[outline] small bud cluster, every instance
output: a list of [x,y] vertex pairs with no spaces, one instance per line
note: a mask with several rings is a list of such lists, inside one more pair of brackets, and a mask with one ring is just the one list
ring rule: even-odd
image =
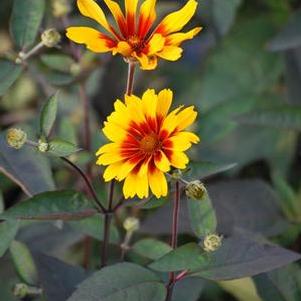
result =
[[204,185],[199,180],[195,180],[195,181],[190,182],[186,185],[185,190],[187,197],[197,200],[202,200],[206,192],[206,189]]
[[41,36],[41,40],[44,46],[51,48],[57,46],[61,39],[61,35],[60,34],[56,29],[52,28],[51,28],[44,31]]
[[37,147],[40,152],[44,153],[48,151],[49,149],[49,144],[46,142],[42,140],[39,140],[38,143]]
[[134,232],[138,230],[140,226],[140,224],[139,219],[138,219],[134,217],[130,217],[126,218],[123,224],[124,229],[128,232]]
[[222,243],[222,236],[220,236],[216,234],[209,234],[204,238],[203,245],[203,249],[207,252],[213,252],[217,250],[221,247]]
[[15,128],[12,128],[8,130],[6,136],[6,140],[9,146],[13,148],[18,149],[22,148],[25,143],[26,143],[27,139],[27,135],[23,130]]
[[42,294],[42,289],[40,288],[28,286],[27,284],[23,283],[18,283],[14,286],[13,291],[13,295],[18,298],[23,299],[29,296],[34,297]]

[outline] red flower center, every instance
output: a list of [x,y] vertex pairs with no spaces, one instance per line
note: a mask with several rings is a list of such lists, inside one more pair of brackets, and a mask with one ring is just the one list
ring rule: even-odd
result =
[[140,142],[140,149],[146,153],[152,153],[160,149],[161,147],[161,143],[158,136],[154,133],[152,133],[148,135],[142,138],[142,139]]
[[143,39],[142,41],[137,35],[131,35],[133,36],[129,36],[127,40],[128,40],[128,43],[132,46],[133,50],[138,51],[138,52],[143,50],[142,49],[145,47],[145,43]]

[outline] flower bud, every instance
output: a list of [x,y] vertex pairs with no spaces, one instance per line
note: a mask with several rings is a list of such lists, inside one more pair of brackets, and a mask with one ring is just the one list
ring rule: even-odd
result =
[[71,12],[71,9],[70,0],[52,0],[52,7],[53,15],[58,18],[66,16],[67,14]]
[[19,149],[26,143],[27,139],[27,135],[23,130],[14,128],[12,128],[8,130],[6,136],[6,140],[9,146],[10,146],[16,149]]
[[22,299],[28,296],[37,296],[42,294],[42,289],[34,287],[28,286],[27,284],[23,283],[19,283],[15,285],[13,289],[13,295],[18,298]]
[[203,249],[207,252],[213,252],[217,250],[221,247],[222,243],[222,236],[220,236],[216,234],[209,234],[204,238],[203,245]]
[[134,217],[130,217],[126,218],[123,224],[124,229],[128,232],[134,232],[138,230],[140,226],[140,224],[139,219],[138,219]]
[[60,41],[61,40],[61,36],[59,32],[55,29],[53,28],[51,28],[46,30],[42,33],[41,38],[43,45],[49,48],[55,47]]
[[204,196],[206,192],[206,189],[204,185],[199,180],[195,180],[195,181],[190,182],[186,185],[185,190],[187,197],[197,200],[201,200]]
[[49,149],[49,144],[47,142],[40,140],[38,141],[38,145],[37,147],[40,152],[44,153],[48,151]]
[[181,170],[175,169],[177,170],[175,170],[171,173],[171,177],[175,180],[180,180],[182,178],[182,174]]

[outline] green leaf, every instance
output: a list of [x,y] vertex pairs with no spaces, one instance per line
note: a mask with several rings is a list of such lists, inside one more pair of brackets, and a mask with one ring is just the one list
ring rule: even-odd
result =
[[166,290],[164,285],[157,276],[150,271],[138,265],[130,263],[122,263],[104,268],[100,271],[95,273],[81,284],[75,292],[67,301],[98,301],[102,300],[111,301],[164,301],[166,296]]
[[14,265],[20,277],[23,281],[29,285],[37,285],[38,281],[38,277],[36,267],[34,261],[30,252],[26,245],[18,241],[13,241],[10,247],[10,251]]
[[30,220],[69,220],[87,217],[95,214],[95,211],[88,200],[80,193],[75,191],[55,191],[51,192],[45,192],[37,195],[10,208],[0,215],[0,219],[9,220],[19,219]]
[[300,45],[301,47],[301,12],[300,10],[291,15],[291,16],[288,22],[280,32],[270,41],[268,45],[268,49],[272,51],[281,51],[299,47]]
[[19,223],[15,221],[9,221],[5,222],[1,222],[0,225],[0,257],[2,257],[8,248],[11,242],[15,237],[17,233],[19,227]]
[[71,155],[81,150],[77,147],[77,146],[70,142],[62,140],[58,138],[55,138],[49,142],[49,153],[51,153],[53,155],[60,157],[66,157]]
[[[103,215],[96,215],[91,217],[82,219],[78,221],[70,221],[69,224],[76,230],[80,232],[90,236],[96,239],[101,241],[103,240],[104,228],[104,219]],[[110,242],[116,244],[120,243],[120,240],[119,233],[115,225],[111,225],[110,230]]]
[[195,243],[188,243],[168,253],[162,257],[150,264],[149,267],[150,268],[157,271],[164,272],[190,270],[190,269],[194,270],[200,267],[205,265],[207,261],[205,253],[201,247]]
[[33,44],[35,40],[44,14],[45,6],[45,0],[14,0],[13,8],[10,25],[12,36],[17,46],[21,49],[27,48]]
[[20,75],[22,71],[22,66],[7,60],[1,59],[0,62],[0,96],[3,96],[6,92],[18,78]]
[[301,131],[301,106],[284,105],[279,107],[272,107],[268,109],[262,110],[258,110],[245,114],[238,118],[239,123],[252,125],[257,126],[265,126],[272,127],[280,129],[289,129],[294,130]]
[[206,283],[204,280],[196,277],[186,277],[180,281],[177,282],[174,288],[172,299],[172,301],[196,301],[200,300],[200,298],[201,294],[205,287]]
[[75,63],[73,59],[66,55],[62,54],[46,54],[41,56],[41,61],[48,67],[57,71],[59,71],[69,73],[70,71],[70,69],[73,63]]
[[42,109],[40,117],[40,128],[41,134],[45,136],[46,137],[48,137],[50,133],[56,119],[58,104],[58,93],[56,93],[56,94],[50,97],[45,104]]
[[142,256],[150,259],[155,260],[165,255],[171,251],[172,251],[172,249],[169,245],[165,243],[155,239],[150,238],[148,239],[144,239],[137,242],[132,246],[132,250],[138,254]]
[[0,172],[4,173],[9,178],[15,183],[22,188],[23,191],[29,196],[46,191],[53,190],[55,187],[49,162],[47,158],[41,154],[35,151],[29,146],[23,146],[22,149],[17,150],[13,149],[7,145],[5,133],[0,133]]
[[228,163],[230,164],[224,163],[217,163],[201,161],[200,162],[192,161],[189,166],[191,170],[188,175],[189,178],[194,180],[196,179],[200,179],[207,178],[214,175],[225,172],[236,167],[238,165],[235,163]]
[[216,233],[217,221],[215,211],[207,191],[206,191],[204,196],[202,200],[195,200],[189,199],[187,200],[190,219],[192,229],[195,234],[198,238],[202,237],[208,234]]
[[253,277],[256,285],[257,290],[263,301],[271,301],[269,300],[278,301],[297,301],[301,300],[301,271],[299,266],[293,264],[286,267],[267,273]]
[[5,205],[2,192],[0,190],[0,214],[4,211]]
[[244,233],[242,234],[236,234],[233,236],[223,240],[221,248],[212,253],[206,254],[206,262],[198,267],[199,273],[192,274],[210,280],[228,280],[252,276],[279,268],[297,260],[301,258],[300,254],[287,250],[267,242],[258,241],[252,237],[250,233]]

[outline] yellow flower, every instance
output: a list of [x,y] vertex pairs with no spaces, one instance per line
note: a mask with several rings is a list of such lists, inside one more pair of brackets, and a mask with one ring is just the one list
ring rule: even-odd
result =
[[180,32],[184,26],[188,23],[195,13],[197,6],[196,0],[189,0],[183,8],[166,16],[155,28],[154,25],[156,18],[156,0],[146,0],[141,4],[138,14],[137,12],[138,0],[125,0],[125,15],[122,11],[118,3],[111,0],[104,0],[115,20],[118,27],[118,30],[108,22],[103,11],[94,0],[77,0],[77,4],[81,14],[94,20],[106,31],[104,33],[89,27],[69,27],[67,30],[67,37],[73,41],[80,44],[85,44],[87,48],[97,53],[107,52],[111,51],[114,55],[118,53],[129,60],[139,61],[142,69],[149,70],[156,68],[158,58],[174,61],[178,60],[181,56],[183,51],[180,46],[183,41],[191,39],[200,32],[201,27],[197,27],[187,32]]
[[195,121],[197,114],[193,106],[185,108],[181,106],[169,113],[168,112],[172,102],[173,94],[171,90],[165,89],[156,94],[154,90],[150,89],[143,94],[142,98],[132,95],[125,95],[125,103],[119,100],[116,101],[114,105],[115,111],[109,116],[104,124],[103,132],[108,139],[113,142],[107,144],[100,148],[96,154],[98,157],[97,164],[107,166],[103,176],[106,182],[115,179],[119,181],[124,181],[123,190],[125,198],[133,197],[136,195],[140,198],[146,198],[149,194],[149,188],[157,198],[167,195],[167,182],[164,173],[168,172],[172,167],[180,169],[184,169],[189,161],[188,156],[183,152],[191,147],[192,143],[199,143],[199,138],[194,134],[184,130]]

